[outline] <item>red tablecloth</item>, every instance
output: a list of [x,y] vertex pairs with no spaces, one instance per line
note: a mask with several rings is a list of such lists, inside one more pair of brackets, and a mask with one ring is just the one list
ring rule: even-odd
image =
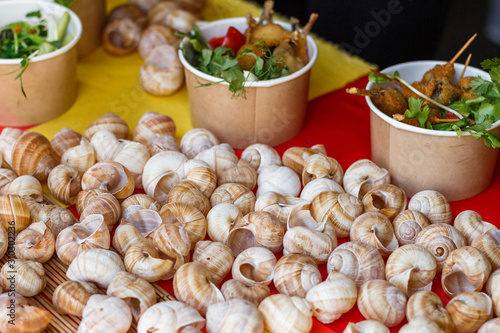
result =
[[[275,147],[281,155],[288,148],[294,146],[310,146],[322,143],[326,148],[328,155],[336,159],[345,170],[354,162],[360,159],[371,157],[370,148],[369,112],[364,98],[347,94],[343,88],[315,99],[309,102],[306,121],[304,128],[300,134],[285,144]],[[500,198],[500,162],[497,162],[496,170],[491,185],[482,193],[472,198],[457,202],[452,202],[451,206],[454,216],[464,210],[472,209],[480,214],[484,220],[491,222],[500,227],[500,213],[496,204]],[[356,307],[333,323],[326,326],[314,320],[313,332],[319,333],[328,332],[336,332],[341,333],[350,321],[354,322],[364,320]],[[440,274],[434,279],[433,288],[446,304],[450,299],[441,291]],[[367,78],[363,77],[347,86],[366,87]],[[159,281],[160,285],[173,295],[172,281]],[[321,267],[322,275],[326,278],[326,267]],[[404,322],[400,326],[393,328],[390,332],[397,332]],[[348,239],[339,239],[339,244],[348,241]]]

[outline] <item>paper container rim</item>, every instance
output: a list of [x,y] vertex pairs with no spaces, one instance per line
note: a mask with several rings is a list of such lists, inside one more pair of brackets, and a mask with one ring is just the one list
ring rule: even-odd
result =
[[[28,9],[26,13],[36,10],[44,10],[61,15],[65,11],[69,13],[70,17],[70,22],[68,26],[75,30],[73,38],[69,43],[58,49],[46,54],[30,58],[30,63],[39,62],[56,57],[67,52],[75,46],[80,39],[82,34],[82,24],[80,18],[70,9],[54,2],[34,0],[5,0],[0,2],[0,13],[1,11],[3,16],[10,8],[14,8],[17,12],[21,6],[28,6]],[[0,65],[17,65],[23,60],[21,58],[4,59],[0,58]],[[0,24],[1,27],[5,24]]]
[[[377,108],[372,102],[370,97],[365,97],[367,103],[372,111],[380,118],[395,128],[410,132],[428,135],[448,137],[458,136],[455,131],[448,131],[432,130],[410,125],[404,123],[393,119]],[[442,65],[446,63],[445,61],[425,60],[406,62],[388,67],[380,71],[380,72],[392,75],[395,71],[399,71],[418,65],[426,66],[429,70],[438,64]],[[475,67],[468,66],[464,75],[470,75],[470,72],[475,72],[475,76],[481,75],[485,79],[491,79],[488,73]],[[461,73],[461,72],[465,65],[460,63],[455,63],[457,73]],[[498,120],[487,130],[492,130],[500,126],[500,120]],[[373,88],[379,83],[368,82],[366,89],[368,90]],[[469,136],[471,135],[468,131],[463,131],[461,136]],[[423,76],[424,72],[420,74]]]
[[[289,75],[277,79],[257,81],[245,82],[244,87],[269,87],[281,84],[295,79],[310,70],[316,61],[318,56],[318,48],[313,38],[310,35],[306,36],[307,40],[308,55],[309,61],[303,68]],[[202,72],[191,65],[185,58],[182,52],[181,48],[183,44],[187,39],[186,36],[182,41],[178,52],[180,60],[184,67],[193,74],[210,82],[221,82],[218,84],[229,85],[226,81],[221,81],[222,79]],[[216,25],[224,24],[227,27],[237,25],[242,25],[243,21],[246,26],[246,18],[242,17],[236,18],[228,18],[215,21],[204,24],[199,27],[202,32],[205,33]],[[273,21],[273,23],[277,23],[287,29],[291,29],[291,24],[280,21]]]

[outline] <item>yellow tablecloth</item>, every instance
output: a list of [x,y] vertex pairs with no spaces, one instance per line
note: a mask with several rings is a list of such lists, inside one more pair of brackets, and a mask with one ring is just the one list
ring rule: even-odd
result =
[[[68,112],[58,118],[31,129],[43,134],[50,139],[63,127],[69,127],[78,132],[82,133],[91,121],[97,118],[106,112],[114,112],[127,121],[132,131],[141,116],[148,111],[154,111],[167,114],[174,119],[177,127],[177,140],[192,127],[190,117],[187,91],[185,87],[172,96],[166,97],[156,97],[148,94],[141,87],[138,80],[138,73],[143,61],[137,53],[123,57],[115,57],[107,54],[101,47],[87,57],[79,61],[77,74],[79,83],[78,99]],[[369,72],[369,68],[374,67],[361,59],[347,54],[333,44],[319,38],[315,37],[319,50],[319,55],[317,61],[312,69],[309,95],[310,99],[339,88]],[[255,17],[261,16],[261,8],[257,4],[240,0],[208,0],[202,14],[207,21],[231,17],[241,17],[250,12]],[[126,3],[128,0],[107,0],[108,11],[120,4]],[[328,19],[319,13],[319,19]]]

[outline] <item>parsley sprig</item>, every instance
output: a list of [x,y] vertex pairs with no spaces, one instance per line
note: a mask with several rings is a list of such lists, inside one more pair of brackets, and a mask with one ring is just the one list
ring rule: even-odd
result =
[[[262,56],[259,56],[252,52],[251,48],[246,49],[235,55],[233,50],[229,48],[220,46],[213,49],[210,47],[202,33],[196,25],[193,25],[192,31],[188,33],[178,32],[175,34],[188,39],[180,46],[184,56],[189,63],[201,71],[205,73],[222,79],[219,81],[208,83],[198,83],[202,86],[208,86],[224,82],[229,83],[229,90],[233,93],[232,97],[246,96],[245,84],[251,75],[255,75],[258,80],[268,80],[290,75],[286,65],[279,66],[280,60],[275,58],[267,45],[261,42],[251,46],[260,48]],[[246,74],[239,63],[238,59],[244,56],[251,56],[255,58],[255,64]]]

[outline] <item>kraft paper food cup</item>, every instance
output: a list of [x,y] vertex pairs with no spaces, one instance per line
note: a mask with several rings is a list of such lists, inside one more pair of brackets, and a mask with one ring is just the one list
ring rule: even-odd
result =
[[82,24],[82,35],[80,40],[77,45],[78,55],[79,59],[85,58],[87,56],[97,49],[102,43],[102,34],[106,19],[106,0],[75,0],[70,7],[80,19]]
[[[275,146],[288,141],[300,132],[303,127],[307,106],[309,82],[311,69],[317,58],[318,50],[313,38],[308,35],[307,43],[309,62],[304,68],[288,76],[273,80],[245,83],[246,99],[241,97],[232,98],[233,93],[229,91],[227,82],[201,87],[199,83],[218,82],[222,79],[203,73],[189,64],[180,50],[179,55],[184,66],[190,106],[192,125],[196,127],[205,128],[213,132],[221,142],[229,143],[233,148],[243,149],[254,143],[263,143]],[[246,18],[230,18],[216,21],[199,26],[207,40],[225,35],[231,25],[243,33],[247,27]],[[291,25],[281,22],[273,21],[289,29]]]
[[[420,128],[399,122],[386,115],[375,106],[368,96],[366,100],[370,108],[371,150],[373,161],[390,172],[394,184],[403,188],[409,197],[422,190],[435,190],[441,193],[450,201],[456,201],[465,199],[475,196],[487,188],[492,179],[498,157],[499,149],[488,148],[482,140],[477,140],[467,132],[463,132],[459,139],[455,131],[439,131]],[[408,82],[420,81],[424,73],[436,65],[446,63],[438,61],[415,61],[392,66],[380,72],[391,75],[398,70],[400,76]],[[468,66],[464,76],[480,76],[489,81],[489,74],[481,70]],[[464,64],[455,64],[456,73],[455,83],[464,68]],[[496,121],[491,130],[500,135],[500,121]],[[371,89],[377,84],[369,82],[366,88]]]
[[22,76],[23,84],[27,97],[22,94],[20,81],[15,79],[16,74],[3,75],[18,70],[21,59],[0,59],[0,88],[0,126],[27,126],[45,122],[57,117],[67,111],[77,98],[77,50],[76,45],[80,38],[82,31],[81,21],[75,13],[63,6],[51,2],[28,0],[9,1],[0,1],[0,27],[16,21],[25,21],[27,13],[38,10],[48,13],[52,13],[60,18],[65,10],[70,13],[70,20],[67,30],[74,38],[63,47],[50,53],[32,58],[29,63],[28,67]]

